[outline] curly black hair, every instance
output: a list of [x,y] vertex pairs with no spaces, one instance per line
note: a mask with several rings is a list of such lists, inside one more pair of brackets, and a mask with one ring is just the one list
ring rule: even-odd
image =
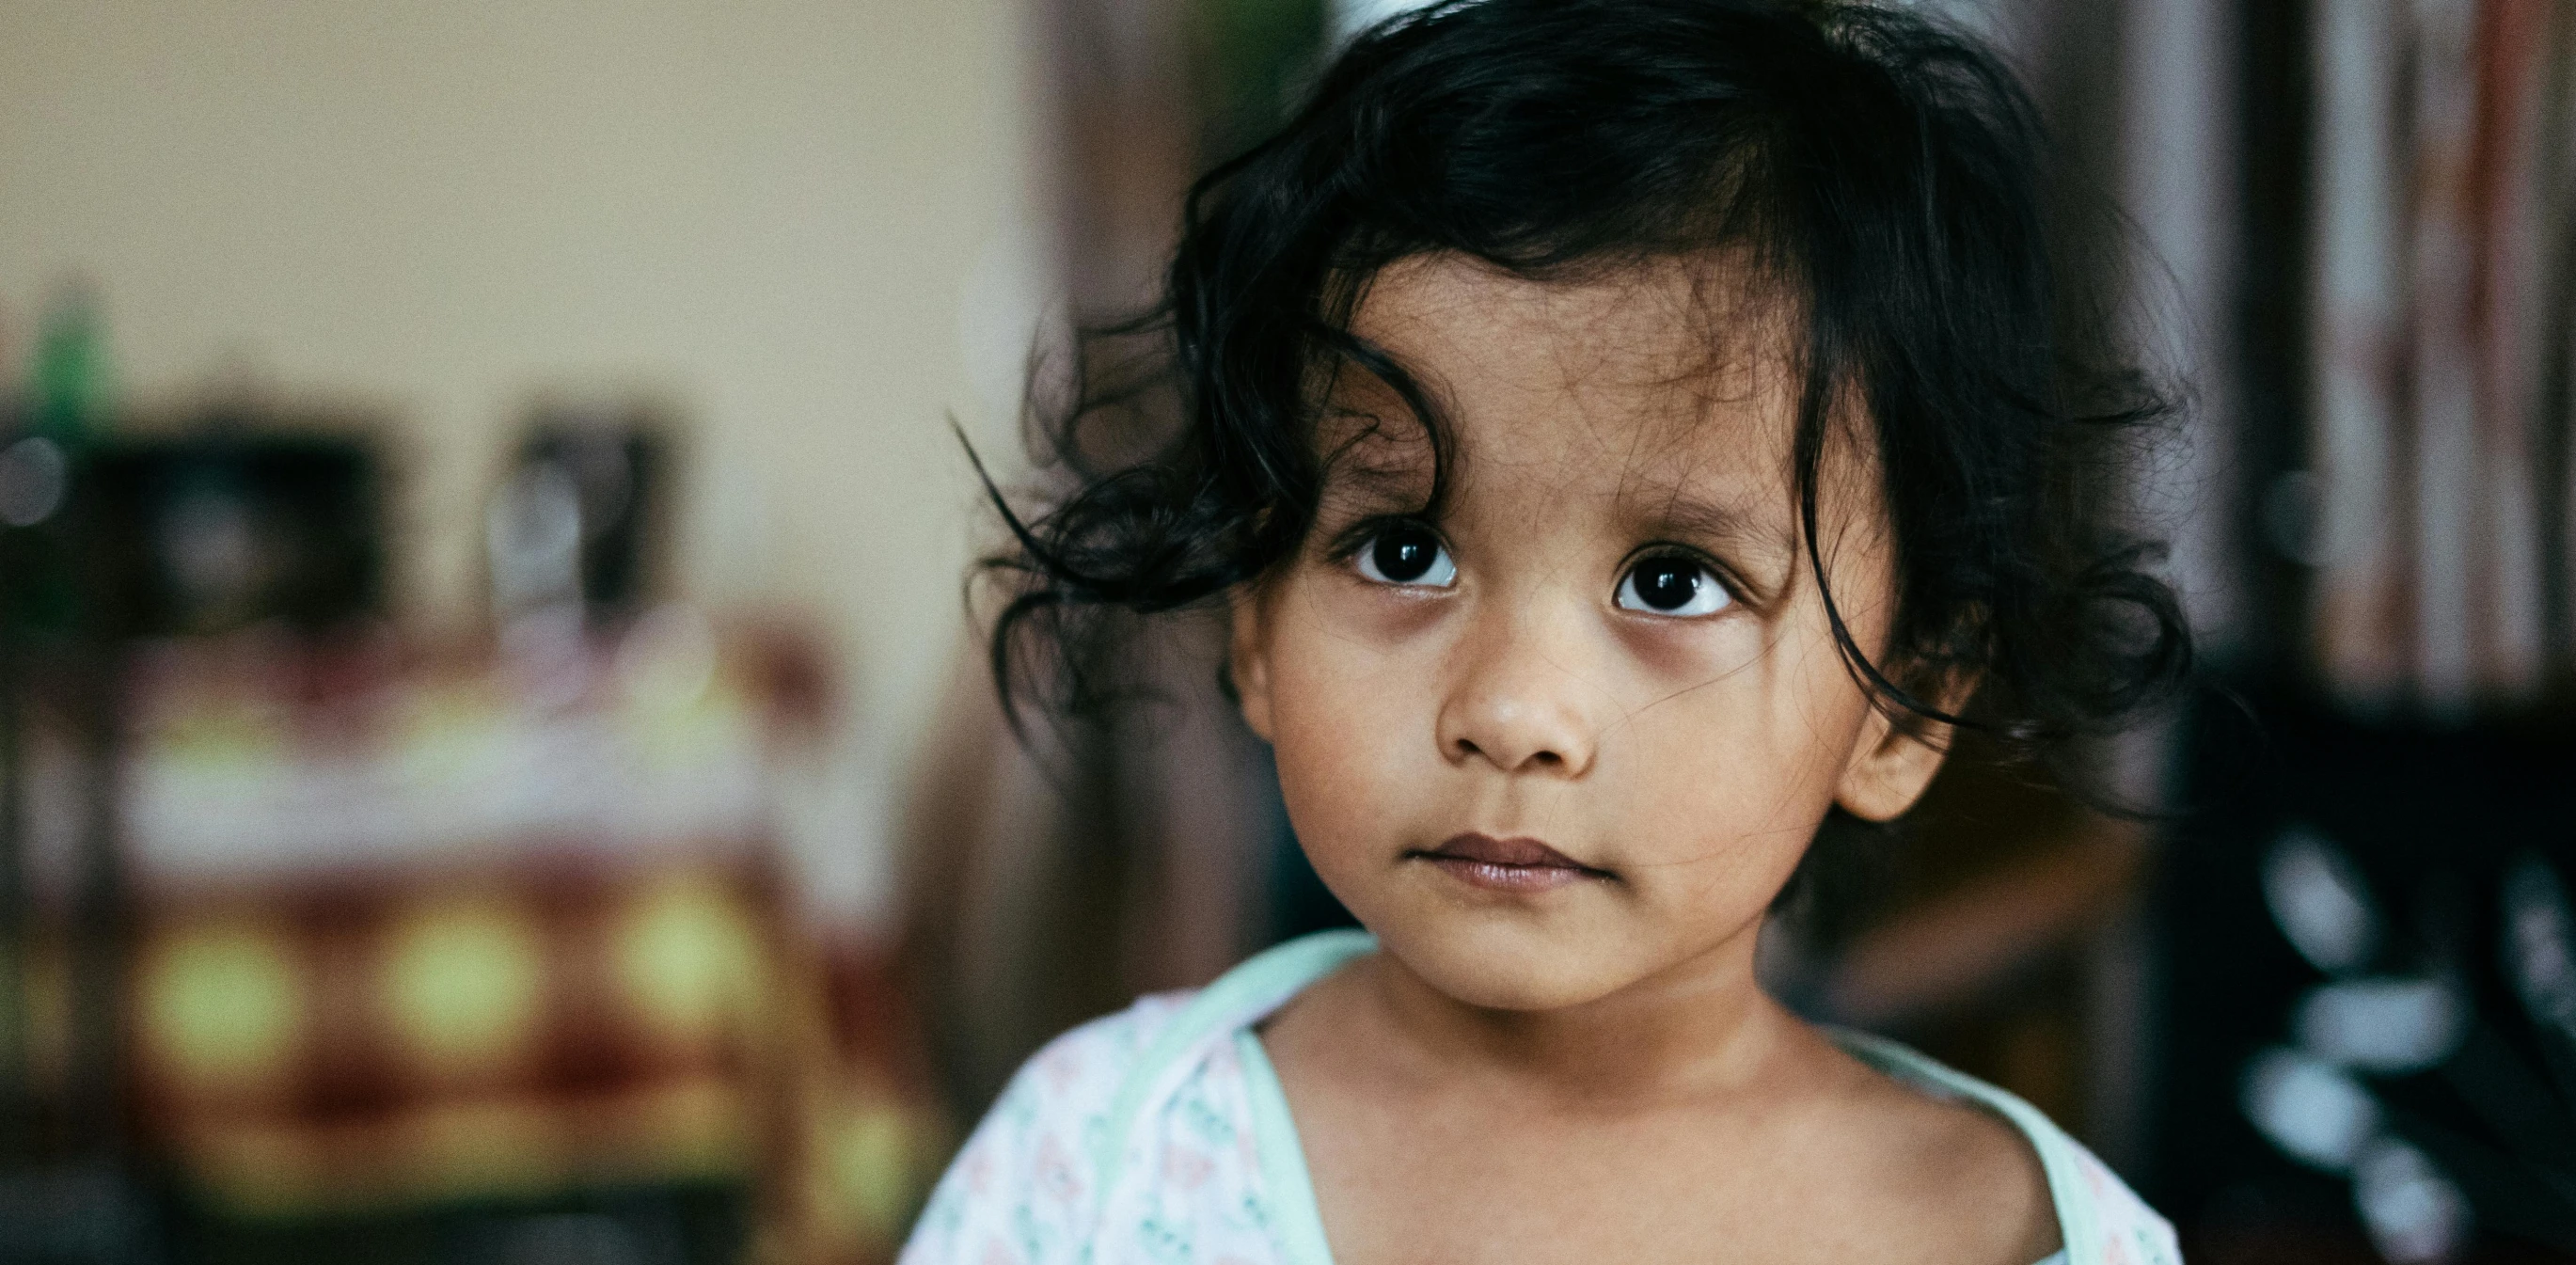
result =
[[[1069,486],[1050,509],[1021,518],[995,493],[1016,544],[987,563],[1011,581],[990,645],[1005,704],[1035,692],[1069,713],[1103,700],[1126,616],[1209,605],[1296,555],[1313,519],[1325,458],[1315,449],[1318,368],[1374,374],[1417,414],[1446,469],[1435,403],[1404,365],[1348,328],[1369,279],[1404,257],[1446,252],[1542,283],[1721,251],[1750,261],[1794,303],[1801,389],[1791,454],[1798,514],[1819,582],[1818,471],[1834,416],[1856,401],[1874,441],[1896,548],[1897,601],[1889,645],[1876,660],[1855,643],[1829,590],[1825,602],[1844,660],[1884,710],[1913,726],[1970,725],[2022,757],[2124,725],[2188,672],[2191,643],[2174,592],[2147,569],[2158,555],[2124,520],[2121,463],[2139,426],[2168,416],[2171,405],[2122,346],[2099,273],[2069,266],[2045,139],[2032,103],[2010,72],[1974,41],[1913,13],[1867,5],[1718,0],[1451,0],[1371,28],[1344,49],[1285,128],[1194,185],[1160,308],[1091,336],[1147,349],[1112,372],[1077,371],[1072,394],[1034,415]],[[1151,413],[1157,397],[1168,410],[1140,446],[1131,425],[1122,457],[1086,457],[1096,423]],[[1973,708],[1944,707],[1960,682],[1980,683]]]

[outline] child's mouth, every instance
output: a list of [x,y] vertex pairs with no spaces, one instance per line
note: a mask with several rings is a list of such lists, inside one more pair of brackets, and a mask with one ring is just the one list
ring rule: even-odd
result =
[[1531,892],[1550,890],[1579,882],[1615,877],[1608,871],[1585,866],[1537,840],[1523,837],[1498,839],[1474,832],[1455,836],[1435,849],[1408,851],[1405,857],[1426,861],[1452,877],[1474,886],[1500,891]]

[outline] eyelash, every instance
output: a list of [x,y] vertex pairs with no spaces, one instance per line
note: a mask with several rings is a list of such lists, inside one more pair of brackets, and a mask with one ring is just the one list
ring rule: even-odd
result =
[[[1677,562],[1698,568],[1716,588],[1724,603],[1712,611],[1681,617],[1650,610],[1635,611],[1664,618],[1701,618],[1748,604],[1744,589],[1727,568],[1700,551],[1667,542],[1655,542],[1635,551],[1622,565],[1613,586],[1613,605],[1632,611],[1618,600],[1642,568],[1659,561]],[[1388,533],[1402,529],[1423,532],[1434,539],[1445,554],[1450,546],[1430,524],[1414,517],[1387,517],[1365,520],[1344,531],[1329,547],[1328,558],[1336,564],[1359,572],[1362,554]],[[1394,587],[1415,587],[1386,581],[1371,581]]]
[[1324,553],[1328,561],[1343,565],[1354,564],[1360,553],[1388,532],[1399,529],[1421,530],[1439,539],[1437,530],[1420,518],[1408,516],[1384,516],[1364,519],[1346,528],[1328,542]]
[[[1663,618],[1684,619],[1706,618],[1745,604],[1743,589],[1723,566],[1699,551],[1670,544],[1648,545],[1632,555],[1620,570],[1613,591],[1613,605],[1619,609]],[[1712,587],[1719,604],[1710,609],[1687,614],[1628,606],[1624,600],[1641,571],[1657,562],[1675,563],[1694,568]],[[1700,600],[1696,590],[1690,601]]]
[[[1453,585],[1456,569],[1454,558],[1448,544],[1434,528],[1418,518],[1398,517],[1369,520],[1357,525],[1337,540],[1331,552],[1334,562],[1357,572],[1370,583],[1399,588],[1445,589]],[[1369,574],[1367,563],[1369,553],[1389,536],[1400,531],[1417,532],[1431,540],[1438,551],[1436,558],[1446,565],[1448,578],[1434,584],[1417,584]]]

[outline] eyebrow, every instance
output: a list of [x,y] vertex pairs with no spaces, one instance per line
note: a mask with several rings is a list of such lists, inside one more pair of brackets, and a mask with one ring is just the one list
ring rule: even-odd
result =
[[1372,414],[1345,411],[1340,418],[1368,418],[1369,424],[1354,431],[1329,447],[1324,455],[1321,489],[1324,496],[1354,496],[1374,501],[1417,502],[1437,477],[1435,462],[1426,444],[1390,437]]
[[1786,526],[1770,524],[1743,510],[1694,497],[1685,492],[1671,491],[1640,501],[1642,523],[1651,528],[1685,536],[1767,548],[1786,555],[1795,551],[1795,532]]

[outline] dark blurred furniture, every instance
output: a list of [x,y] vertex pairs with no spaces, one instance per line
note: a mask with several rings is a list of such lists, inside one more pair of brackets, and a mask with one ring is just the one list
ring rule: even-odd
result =
[[2283,1259],[2375,1261],[2346,1181],[2291,1161],[2251,1126],[2243,1108],[2242,1073],[2256,1050],[2287,1040],[2293,1004],[2323,977],[2293,949],[2267,908],[2259,869],[2270,846],[2290,827],[2303,825],[2342,848],[2382,905],[2392,968],[2458,973],[2478,1015],[2459,1051],[2437,1068],[2374,1082],[2395,1131],[2445,1165],[2467,1194],[2482,1230],[2466,1260],[2501,1261],[2576,1260],[2576,1170],[2558,1168],[2554,1190],[2531,1147],[2557,1145],[2561,1164],[2576,1157],[2576,1107],[2548,1084],[2537,1035],[2499,969],[2499,888],[2508,865],[2535,852],[2576,875],[2569,792],[2576,783],[2576,724],[2558,720],[2452,729],[2358,722],[2281,693],[2254,692],[2236,698],[2205,696],[2185,738],[2184,819],[2172,832],[2155,903],[2165,992],[2162,1100],[2149,1195],[2185,1229],[2187,1258],[2210,1265]]
[[89,629],[102,638],[213,633],[269,619],[316,630],[375,613],[381,608],[385,560],[380,461],[363,440],[300,430],[292,420],[216,416],[172,438],[111,441],[94,449],[81,461],[71,511],[84,567]]
[[592,618],[632,615],[659,594],[667,543],[674,465],[669,426],[648,405],[611,403],[580,406],[553,403],[537,409],[487,512],[485,537],[495,617],[503,621],[554,605],[576,605]]
[[[41,1210],[0,1228],[0,1256],[19,1261],[101,1262],[138,1259],[154,1238],[151,1211],[124,1147],[123,1038],[116,1002],[126,970],[127,878],[116,847],[120,659],[138,638],[221,631],[263,623],[316,631],[371,616],[382,600],[383,543],[377,456],[348,419],[225,412],[200,416],[167,433],[139,435],[87,426],[58,426],[33,438],[50,447],[63,487],[40,514],[18,505],[0,534],[0,942],[5,942],[6,1058],[0,1060],[0,1210]],[[54,838],[36,838],[34,804],[53,804]],[[53,753],[41,771],[51,786],[34,785],[38,752]]]

